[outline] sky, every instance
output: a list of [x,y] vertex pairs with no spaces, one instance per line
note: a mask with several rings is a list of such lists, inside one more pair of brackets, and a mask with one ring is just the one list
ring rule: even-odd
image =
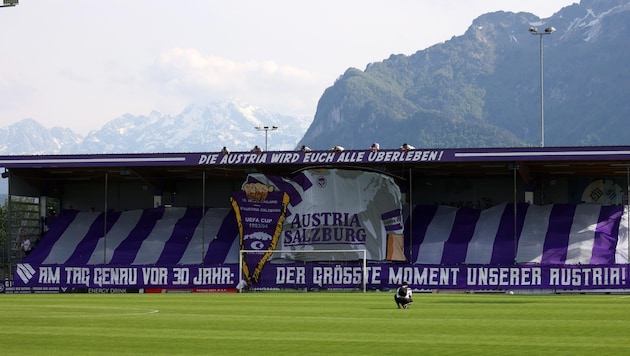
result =
[[494,11],[530,12],[544,19],[578,0],[389,0],[329,0],[307,1],[285,0],[196,0],[170,1],[160,0],[19,0],[19,5],[0,9],[0,127],[6,127],[26,118],[32,118],[48,128],[60,126],[84,135],[125,114],[147,115],[156,110],[166,114],[178,115],[186,106],[234,99],[274,112],[293,116],[314,117],[320,96],[349,68],[365,69],[367,64],[384,60],[392,54],[408,55],[463,34],[478,16]]

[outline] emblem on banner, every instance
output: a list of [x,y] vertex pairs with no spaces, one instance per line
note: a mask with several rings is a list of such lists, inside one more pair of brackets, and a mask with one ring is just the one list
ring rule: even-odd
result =
[[582,201],[588,203],[592,203],[604,205],[621,205],[624,191],[615,181],[608,179],[601,179],[592,182],[586,187],[582,195]]
[[23,263],[25,264],[19,264],[16,266],[17,272],[16,272],[19,277],[24,284],[27,284],[34,276],[36,272],[34,268],[29,264],[27,263]]
[[273,186],[257,183],[248,183],[243,186],[243,190],[235,192],[231,198],[232,206],[236,214],[239,232],[241,250],[252,250],[265,251],[267,253],[245,254],[242,268],[247,284],[258,283],[260,275],[265,264],[276,248],[285,218],[286,210],[290,200],[287,193],[274,190]]

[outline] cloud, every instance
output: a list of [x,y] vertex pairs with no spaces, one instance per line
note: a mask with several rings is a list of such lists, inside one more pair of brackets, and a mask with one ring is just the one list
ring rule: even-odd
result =
[[[36,91],[33,87],[29,85],[29,82],[24,80],[20,74],[5,73],[7,74],[0,75],[0,111],[10,109],[15,109],[21,106],[28,105],[30,104],[29,99]],[[0,114],[5,115],[1,111]]]
[[67,68],[62,68],[59,72],[60,77],[66,79],[70,81],[84,83],[89,83],[90,79],[85,75],[79,73],[71,68],[65,67]]
[[315,104],[327,84],[314,73],[298,67],[281,64],[271,60],[259,61],[240,61],[213,55],[205,55],[196,49],[172,48],[158,56],[150,71],[150,77],[162,90],[174,95],[186,97],[192,101],[207,100],[222,100],[230,98],[238,98],[267,109],[284,108],[290,105],[292,110],[313,115],[315,110]]

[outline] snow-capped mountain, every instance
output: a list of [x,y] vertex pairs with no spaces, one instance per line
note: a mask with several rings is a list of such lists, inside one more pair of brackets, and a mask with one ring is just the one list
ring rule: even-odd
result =
[[75,133],[70,129],[66,128],[54,127],[49,130],[33,119],[24,119],[5,128],[0,128],[0,155],[37,154],[58,153],[66,146],[79,144],[82,139],[81,135]]
[[[294,150],[313,118],[301,118],[268,112],[263,109],[237,101],[213,103],[208,105],[190,105],[179,114],[173,116],[154,111],[147,116],[127,114],[106,123],[101,129],[91,132],[85,138],[67,128],[46,128],[33,119],[26,119],[5,128],[0,128],[0,155],[37,154],[130,153],[169,152],[191,152],[220,151],[224,145],[232,151],[247,151],[257,145],[264,148],[266,138],[268,150]],[[277,130],[259,131],[255,128],[262,126],[277,126]]]

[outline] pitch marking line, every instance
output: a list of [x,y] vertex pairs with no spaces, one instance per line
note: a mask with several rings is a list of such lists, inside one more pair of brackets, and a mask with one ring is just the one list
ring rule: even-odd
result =
[[[117,307],[95,306],[72,306],[72,307],[56,305],[52,305],[46,307],[42,314],[48,313],[48,315],[38,315],[37,318],[59,318],[82,317],[112,317],[123,316],[144,315],[159,314],[159,309],[151,309],[133,308]],[[49,310],[56,308],[64,309],[59,311]],[[118,311],[120,312],[110,313],[106,311]],[[101,312],[96,311],[101,309]]]

